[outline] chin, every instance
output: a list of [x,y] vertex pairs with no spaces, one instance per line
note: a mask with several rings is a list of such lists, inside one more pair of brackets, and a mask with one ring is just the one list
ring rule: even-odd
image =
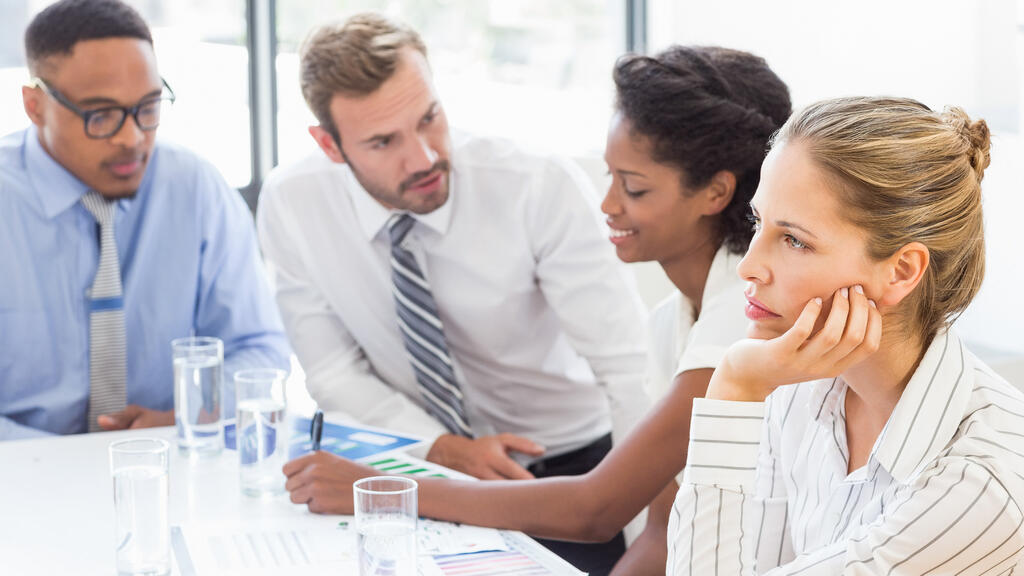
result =
[[448,194],[447,190],[439,190],[436,193],[422,199],[414,205],[408,207],[407,210],[416,214],[428,214],[438,209],[445,204],[448,198]]
[[748,325],[746,332],[746,338],[766,340],[775,338],[780,336],[785,332],[766,326],[762,322],[752,321]]
[[616,246],[616,254],[620,261],[627,263],[634,263],[646,261],[627,249]]

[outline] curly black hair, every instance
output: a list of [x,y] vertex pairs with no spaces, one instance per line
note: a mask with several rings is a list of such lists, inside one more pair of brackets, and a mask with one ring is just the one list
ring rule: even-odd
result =
[[137,11],[120,0],[62,0],[44,9],[35,16],[27,28],[24,36],[25,50],[30,70],[35,74],[43,61],[51,55],[69,55],[78,42],[88,40],[121,37],[142,39],[152,45],[152,37],[147,24]]
[[721,214],[718,229],[722,243],[733,253],[745,253],[753,234],[748,219],[748,204],[758,185],[761,165],[767,152],[769,139],[781,127],[792,111],[788,88],[760,57],[741,51],[717,47],[673,46],[652,57],[633,54],[624,55],[616,63],[613,74],[617,92],[616,109],[631,123],[633,133],[647,138],[651,143],[654,161],[681,169],[684,189],[693,190],[705,186],[716,173],[724,170],[734,173],[737,183],[732,200]]

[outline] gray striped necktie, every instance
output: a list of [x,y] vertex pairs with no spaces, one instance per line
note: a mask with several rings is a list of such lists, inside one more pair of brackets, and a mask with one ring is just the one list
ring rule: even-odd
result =
[[100,253],[99,264],[89,296],[90,323],[89,327],[90,373],[90,385],[87,427],[90,432],[101,430],[96,421],[97,416],[123,410],[126,405],[126,347],[121,274],[114,233],[114,218],[116,203],[109,201],[95,191],[89,191],[82,199],[83,205],[95,218],[100,227]]
[[412,253],[402,247],[403,240],[415,222],[408,214],[392,216],[388,224],[391,243],[391,262],[393,286],[399,327],[422,395],[431,414],[445,425],[452,434],[473,437],[467,420],[463,404],[463,394],[456,380],[451,359],[436,305],[428,284]]

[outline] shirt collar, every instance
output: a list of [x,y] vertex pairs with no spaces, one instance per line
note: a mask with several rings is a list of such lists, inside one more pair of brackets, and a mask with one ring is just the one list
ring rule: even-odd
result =
[[966,368],[967,356],[962,342],[954,332],[943,331],[936,335],[906,387],[872,451],[875,458],[895,479],[904,483],[912,477],[922,464],[932,461],[947,445],[959,427],[961,419],[969,401],[973,386],[974,371]]
[[709,299],[714,298],[725,291],[727,287],[738,281],[737,267],[742,257],[729,251],[726,245],[722,244],[716,253],[709,271],[702,296],[701,311],[709,306]]
[[25,153],[27,172],[33,188],[36,192],[44,214],[47,218],[51,219],[77,203],[88,190],[87,186],[56,161],[42,146],[35,125],[26,130]]
[[[356,217],[362,229],[368,240],[372,241],[384,227],[393,214],[404,212],[386,208],[371,196],[358,181],[349,167],[345,166],[345,177],[348,182],[347,188],[353,191],[350,195],[354,206]],[[446,233],[450,223],[456,186],[455,182],[454,171],[449,171],[448,175],[449,187],[449,194],[445,203],[434,211],[426,214],[410,214],[415,220],[442,235]]]

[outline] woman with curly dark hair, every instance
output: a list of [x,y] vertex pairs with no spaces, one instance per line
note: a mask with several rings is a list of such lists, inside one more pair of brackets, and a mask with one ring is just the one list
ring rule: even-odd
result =
[[[668,515],[676,489],[675,477],[685,465],[692,398],[703,396],[716,363],[730,343],[744,337],[743,286],[736,281],[735,266],[753,235],[747,215],[769,139],[791,113],[787,87],[760,58],[744,52],[712,47],[673,47],[653,57],[626,55],[616,63],[614,75],[617,91],[616,111],[610,127],[605,158],[613,180],[603,204],[619,258],[625,261],[658,261],[679,291],[655,311],[651,385],[656,397],[664,397],[641,423],[598,466],[586,475],[529,480],[472,482],[425,478],[418,481],[420,515],[463,523],[519,530],[537,537],[578,541],[605,541],[616,536],[630,520],[650,504],[646,529],[614,567],[590,568],[592,574],[664,574]],[[313,512],[352,513],[352,481],[378,472],[324,452],[319,452],[291,461],[285,468],[292,501],[307,504]]]

